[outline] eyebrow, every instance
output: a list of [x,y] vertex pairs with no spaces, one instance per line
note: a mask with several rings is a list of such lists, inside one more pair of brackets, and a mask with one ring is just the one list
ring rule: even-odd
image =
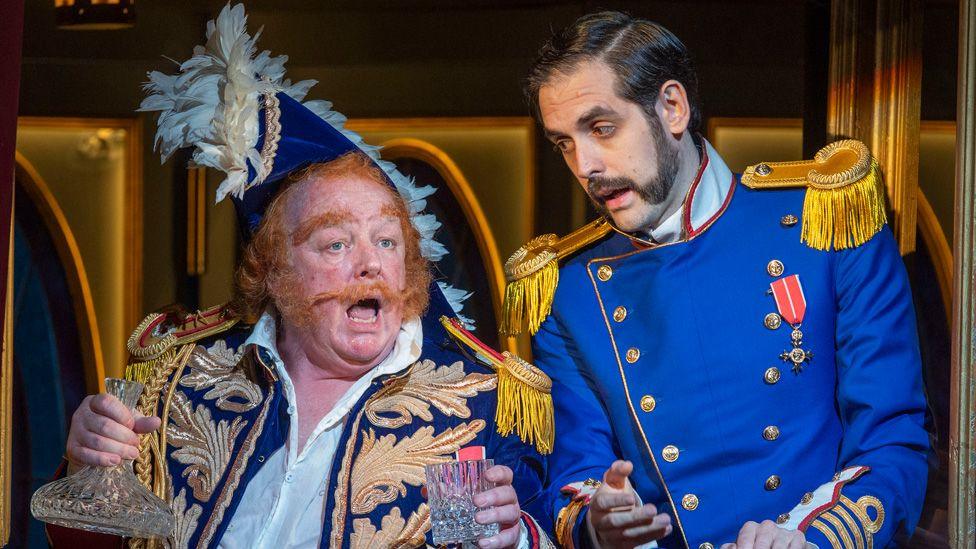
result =
[[392,205],[388,204],[381,207],[381,215],[389,217],[395,220],[399,221],[403,212],[399,209]]
[[307,241],[316,230],[320,228],[335,226],[349,221],[353,219],[353,215],[347,210],[338,210],[324,213],[301,223],[291,234],[291,237],[293,245],[299,245]]
[[[582,130],[587,128],[597,119],[607,117],[615,117],[619,116],[615,110],[599,105],[594,107],[579,117],[576,123],[576,128]],[[544,127],[544,133],[547,138],[552,141],[563,135],[559,133]]]

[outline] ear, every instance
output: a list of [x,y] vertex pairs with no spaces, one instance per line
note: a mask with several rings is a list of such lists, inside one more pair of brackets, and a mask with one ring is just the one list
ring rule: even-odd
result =
[[680,136],[688,129],[691,117],[691,110],[686,91],[681,83],[672,79],[663,83],[660,89],[657,104],[658,113],[663,127],[673,135]]

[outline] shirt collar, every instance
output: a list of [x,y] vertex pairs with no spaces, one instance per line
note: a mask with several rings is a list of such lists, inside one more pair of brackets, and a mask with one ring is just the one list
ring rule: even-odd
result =
[[[402,323],[394,346],[389,355],[363,377],[372,380],[379,376],[394,373],[401,371],[418,360],[421,354],[423,341],[423,328],[419,315],[406,320]],[[270,356],[279,376],[288,379],[288,375],[284,368],[284,364],[277,349],[277,321],[278,313],[273,308],[269,308],[256,322],[244,345],[254,345],[265,350]]]
[[666,244],[676,242],[687,236],[683,223],[686,209],[690,206],[689,222],[692,230],[697,231],[717,214],[724,204],[732,183],[732,172],[707,140],[702,138],[703,149],[701,161],[703,165],[699,169],[699,175],[690,187],[684,204],[648,234],[656,244]]

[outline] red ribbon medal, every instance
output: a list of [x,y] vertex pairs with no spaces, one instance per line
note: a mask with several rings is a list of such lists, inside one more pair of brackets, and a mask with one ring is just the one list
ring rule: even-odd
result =
[[806,312],[806,300],[798,275],[793,275],[773,281],[770,285],[780,316],[793,328],[791,335],[792,349],[784,352],[779,356],[783,361],[792,363],[792,370],[796,373],[800,373],[804,365],[810,362],[813,357],[813,352],[802,349],[802,342],[803,334],[800,328]]

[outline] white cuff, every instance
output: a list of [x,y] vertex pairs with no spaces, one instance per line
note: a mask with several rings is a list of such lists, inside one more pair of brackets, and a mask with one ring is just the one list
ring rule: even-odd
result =
[[827,509],[833,506],[838,501],[842,486],[856,479],[870,470],[867,466],[854,466],[845,469],[835,475],[833,479],[817,488],[811,495],[805,503],[801,502],[788,513],[788,520],[778,526],[788,530],[805,530],[809,523]]

